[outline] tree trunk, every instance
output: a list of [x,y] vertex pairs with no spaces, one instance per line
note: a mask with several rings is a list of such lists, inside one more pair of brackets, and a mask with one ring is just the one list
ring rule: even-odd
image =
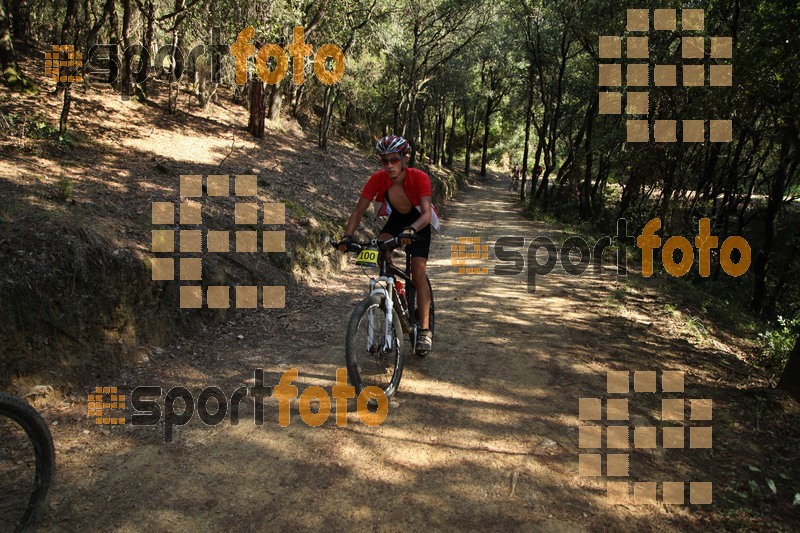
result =
[[71,84],[67,82],[64,86],[63,97],[63,103],[62,110],[60,115],[59,128],[59,132],[62,136],[66,132],[67,128],[68,118],[69,113],[71,104]]
[[[74,23],[76,8],[76,0],[67,0],[67,10],[62,28],[61,35],[60,44],[75,44],[78,39],[72,40],[69,36]],[[71,82],[58,83],[57,87],[63,88],[63,103],[59,123],[59,132],[62,136],[67,130],[68,119],[71,103],[71,89],[70,91]],[[60,70],[62,76],[71,74],[66,67],[61,67]],[[61,60],[67,60],[66,53],[61,53]]]
[[332,86],[327,86],[325,89],[323,103],[323,112],[319,124],[319,128],[318,143],[320,148],[327,149],[329,125],[333,113],[334,93],[337,90]]
[[123,8],[122,30],[121,35],[124,49],[123,56],[121,87],[122,96],[123,100],[128,100],[132,92],[131,81],[131,65],[133,54],[131,46],[130,37],[131,11],[131,0],[121,0]]
[[79,50],[87,50],[85,39],[86,35],[85,29],[90,27],[94,14],[92,11],[90,4],[90,0],[83,0],[82,7],[82,19],[78,19],[78,24],[82,31],[79,30],[75,44],[76,51]]
[[[118,59],[109,61],[108,70],[109,70],[108,83],[115,84],[115,86],[119,83],[118,76]],[[118,41],[116,37],[111,38],[111,47],[109,53],[111,58],[119,58],[118,51]]]
[[[546,144],[545,127],[544,125],[539,133],[537,141],[538,142],[536,160],[538,166],[543,155],[544,157],[544,169],[542,175],[542,182],[537,186],[539,176],[537,175],[533,180],[531,191],[531,206],[542,197],[543,192],[547,187],[547,182],[549,174],[552,169],[549,162]],[[533,193],[535,186],[536,188],[536,194]]]
[[468,120],[465,115],[466,148],[464,173],[469,177],[470,169],[470,155],[476,129],[475,123],[477,122],[477,111],[478,105],[477,102],[472,111],[472,118]]
[[794,125],[787,125],[782,128],[780,158],[777,170],[771,184],[765,216],[762,248],[753,262],[753,288],[750,306],[753,311],[760,312],[764,309],[767,292],[767,280],[768,266],[775,243],[777,230],[776,225],[776,219],[782,207],[786,187],[798,163],[798,132]]
[[27,49],[29,43],[30,31],[30,9],[29,0],[17,0],[9,3],[13,27],[13,37],[20,44],[22,49]]
[[67,0],[66,12],[60,36],[60,44],[76,44],[70,40],[70,32],[74,23],[76,8],[76,0]]
[[800,338],[799,336],[786,364],[778,384],[778,387],[792,395],[800,403]]
[[119,71],[119,51],[118,51],[120,36],[120,29],[119,18],[116,12],[116,9],[113,9],[110,14],[110,43],[111,45],[110,52],[115,60],[110,61],[108,66],[109,72],[108,82],[114,86],[118,90],[120,86]]
[[279,83],[272,86],[269,95],[269,110],[268,112],[270,120],[279,123],[283,97],[282,87],[280,83]]
[[[169,90],[168,99],[168,112],[171,114],[177,112],[179,91],[179,85],[177,79],[177,74],[183,72],[183,57],[177,53],[181,41],[177,27],[173,32],[172,47],[170,51],[170,69],[168,81]],[[161,64],[156,66],[160,68]]]
[[425,139],[427,125],[425,121],[425,109],[419,109],[418,107],[416,115],[416,122],[418,126],[418,129],[417,143],[411,142],[417,146],[417,153],[422,164],[425,164],[425,158],[427,154]]
[[[185,69],[185,57],[182,51],[183,45],[183,33],[181,30],[181,25],[186,17],[186,13],[181,13],[185,6],[185,0],[175,0],[174,7],[175,12],[180,14],[175,16],[175,21],[172,28],[173,31],[172,46],[170,50],[169,83],[169,88],[168,109],[169,113],[177,113],[178,99],[180,93],[179,79],[183,76]],[[157,59],[156,69],[162,69],[161,61]],[[161,57],[157,53],[156,58]]]
[[446,115],[447,111],[446,106],[446,101],[443,94],[439,99],[437,127],[437,143],[434,163],[438,166],[442,164],[444,159],[444,142],[446,130]]
[[439,153],[442,125],[441,127],[442,111],[441,98],[437,99],[437,104],[435,113],[433,141],[432,162],[435,166],[439,164],[440,151]]
[[[526,109],[525,136],[523,150],[522,173],[520,192],[520,199],[525,200],[525,195],[527,172],[529,149],[531,118],[533,103],[533,94],[534,90],[533,86],[534,80],[534,70],[533,65],[530,65],[528,73],[528,85],[527,89],[528,93],[528,100]],[[535,181],[532,186],[532,192],[535,185]]]
[[593,211],[593,218],[597,218],[600,216],[603,203],[602,191],[604,190],[606,181],[607,181],[609,170],[608,155],[601,155],[598,165],[598,173],[597,178],[592,189],[591,198],[591,204]]
[[295,88],[294,93],[294,98],[292,106],[292,117],[297,119],[301,102],[304,95],[304,90],[306,85],[305,83]]
[[487,161],[488,155],[488,144],[490,128],[490,119],[492,111],[492,100],[491,96],[487,96],[486,101],[486,108],[484,124],[484,129],[482,147],[480,176],[486,176]]
[[456,122],[456,100],[454,97],[452,107],[450,132],[448,136],[447,147],[446,151],[447,153],[447,166],[451,168],[453,163],[454,149],[454,145]]
[[579,192],[580,196],[580,216],[581,220],[588,220],[592,218],[593,214],[591,203],[592,167],[593,163],[593,151],[591,147],[594,120],[597,112],[598,103],[598,99],[592,99],[587,114],[587,121],[585,145],[585,170],[583,182]]
[[[120,25],[119,18],[115,5],[110,14],[110,28],[109,32],[112,42],[119,42],[120,36]],[[116,5],[116,0],[114,2]]]
[[[102,28],[112,17],[115,7],[114,8],[115,0],[106,0],[104,6],[102,15],[87,33],[86,44],[87,49],[90,49],[97,41],[97,36]],[[109,33],[113,33],[113,31]]]
[[151,54],[153,51],[153,45],[155,33],[155,6],[153,1],[149,0],[145,5],[145,9],[142,14],[144,15],[147,23],[142,45],[140,52],[140,59],[135,78],[137,86],[136,91],[139,96],[142,100],[146,101],[148,97],[148,77],[150,72]]
[[257,76],[253,76],[250,83],[250,115],[248,127],[248,131],[254,136],[260,138],[264,136],[265,122],[265,118],[266,108],[265,110],[264,84]]
[[637,163],[634,163],[631,169],[629,178],[623,187],[619,208],[616,219],[625,218],[630,205],[638,194],[644,179],[644,174]]
[[0,0],[0,69],[2,77],[2,81],[12,89],[22,91],[28,91],[33,90],[33,85],[23,74],[17,63],[11,35],[11,30],[3,2]]
[[414,141],[416,134],[416,105],[417,95],[415,91],[412,91],[408,99],[408,112],[407,116],[408,132],[406,138],[411,144],[411,151],[410,155],[409,166],[414,166],[416,161],[417,151],[417,147]]

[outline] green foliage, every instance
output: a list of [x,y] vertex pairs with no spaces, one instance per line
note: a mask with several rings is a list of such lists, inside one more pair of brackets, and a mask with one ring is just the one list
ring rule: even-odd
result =
[[6,114],[0,113],[0,132],[5,134],[15,139],[24,146],[28,139],[49,141],[50,146],[65,151],[74,148],[76,141],[74,134],[68,131],[60,135],[58,128],[50,125],[45,117],[39,114],[33,117],[15,112]]
[[34,139],[50,139],[57,135],[58,135],[58,129],[50,126],[44,119],[37,117],[32,123],[29,132],[29,136]]
[[58,198],[62,201],[69,201],[72,197],[74,183],[73,180],[67,177],[62,177],[58,183]]
[[758,335],[759,344],[762,351],[756,362],[760,365],[771,370],[780,371],[785,365],[788,360],[789,355],[795,344],[800,330],[800,314],[791,319],[787,319],[781,316],[778,317],[776,326],[771,327],[764,332]]
[[708,338],[709,334],[707,329],[700,319],[695,316],[690,316],[686,322],[687,327],[695,334],[703,338]]
[[774,481],[773,480],[768,478],[766,481],[767,483],[768,488],[770,489],[773,494],[777,494],[777,489]]
[[[782,500],[786,499],[786,494],[785,489],[781,489],[772,478],[766,477],[762,479],[766,487],[765,491],[760,483],[761,479],[749,479],[747,482],[750,494],[736,490],[736,494],[745,500],[752,499],[761,499],[765,497],[776,497]],[[795,492],[792,497],[792,506],[796,506],[800,505],[800,493]],[[792,478],[784,472],[780,472],[778,475],[782,481],[790,482]],[[761,469],[752,465],[748,465],[748,469],[755,474],[762,474]],[[793,494],[790,489],[789,494]]]
[[12,90],[20,92],[24,94],[37,94],[38,90],[31,80],[29,79],[17,69],[9,65],[0,76],[0,81],[1,81]]
[[[69,131],[61,134],[58,128],[50,125],[43,117],[37,116],[31,122],[27,124],[28,130],[27,134],[31,139],[45,140],[49,140],[50,146],[64,151],[74,148],[76,140],[73,134]],[[20,135],[24,137],[26,122],[23,122],[19,131]],[[15,117],[16,123],[19,124],[19,117]]]
[[74,136],[70,131],[67,131],[63,134],[57,133],[51,138],[50,145],[63,151],[73,149],[76,143],[76,140]]

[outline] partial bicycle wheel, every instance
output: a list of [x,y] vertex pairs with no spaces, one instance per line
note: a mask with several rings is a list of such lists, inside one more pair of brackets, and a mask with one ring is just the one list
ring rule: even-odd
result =
[[[417,305],[417,300],[416,289],[413,283],[408,283],[406,289],[408,299],[409,311],[411,317],[411,322],[418,325],[419,321],[419,313]],[[435,312],[434,297],[429,277],[427,280],[430,296],[429,323],[429,329],[431,330],[432,334],[435,333]],[[414,337],[416,331],[413,327],[409,335],[410,342],[413,350],[416,340]]]
[[348,328],[346,342],[346,365],[351,383],[359,394],[366,386],[378,386],[389,399],[394,395],[400,382],[403,366],[402,333],[400,321],[397,312],[393,313],[392,328],[392,345],[387,347],[385,340],[387,317],[384,303],[385,296],[371,295],[360,302],[353,312]]
[[0,531],[28,531],[33,526],[44,510],[55,473],[55,455],[53,441],[48,427],[38,412],[25,401],[17,397],[4,393],[0,393],[0,495]]

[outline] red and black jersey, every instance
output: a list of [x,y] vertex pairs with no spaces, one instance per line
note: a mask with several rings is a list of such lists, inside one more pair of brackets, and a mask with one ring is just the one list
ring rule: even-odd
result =
[[[387,217],[391,212],[391,208],[385,198],[385,194],[392,185],[391,179],[385,170],[381,170],[374,173],[364,186],[361,196],[381,204],[378,215]],[[420,206],[420,198],[426,196],[432,196],[432,190],[429,176],[424,172],[418,169],[406,167],[403,188],[411,203],[419,210]],[[432,205],[430,225],[438,231],[440,227],[438,213]]]

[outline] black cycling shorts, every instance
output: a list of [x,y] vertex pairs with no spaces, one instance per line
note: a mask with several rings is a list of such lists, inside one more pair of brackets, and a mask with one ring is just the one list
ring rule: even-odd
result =
[[[405,227],[411,226],[421,215],[418,210],[412,208],[412,211],[406,214],[401,214],[396,211],[392,211],[386,223],[380,233],[387,233],[395,237],[399,235]],[[431,241],[431,229],[430,224],[416,233],[417,239],[410,245],[406,247],[406,252],[412,257],[422,257],[427,259],[429,254]]]

